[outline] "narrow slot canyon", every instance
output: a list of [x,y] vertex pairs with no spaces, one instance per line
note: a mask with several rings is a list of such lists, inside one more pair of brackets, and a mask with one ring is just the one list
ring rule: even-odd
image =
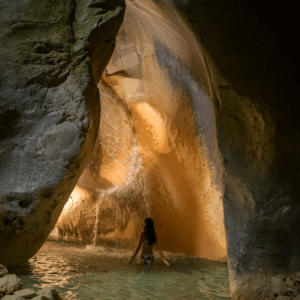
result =
[[224,227],[220,172],[214,128],[214,123],[211,103],[208,97],[209,90],[206,72],[202,56],[194,36],[175,8],[169,8],[162,4],[157,5],[146,2],[128,2],[124,21],[117,36],[115,51],[98,86],[101,97],[101,115],[99,131],[94,152],[62,212],[52,236],[58,240],[94,243],[108,241],[136,245],[145,218],[150,216],[154,219],[164,249],[174,252],[189,254],[216,260],[226,261],[226,247]]
[[[300,240],[298,236],[300,205],[300,175],[299,60],[297,50],[297,11],[295,3],[279,4],[269,1],[212,0],[2,0],[0,7],[0,300],[36,300],[149,299],[169,299],[300,300]],[[155,251],[155,265],[147,266],[128,261],[139,241],[145,220],[150,217],[154,220],[157,239],[169,265]]]

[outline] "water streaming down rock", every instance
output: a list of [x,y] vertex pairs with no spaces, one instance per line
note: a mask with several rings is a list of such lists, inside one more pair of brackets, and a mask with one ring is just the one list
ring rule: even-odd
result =
[[[99,88],[103,91],[102,111],[100,130],[101,139],[98,139],[93,156],[65,208],[56,228],[59,238],[70,241],[94,242],[94,244],[104,239],[115,239],[122,243],[136,238],[137,233],[132,235],[133,228],[140,227],[145,216],[150,215],[149,194],[148,180],[144,165],[142,154],[136,138],[128,112],[112,92],[100,83]],[[90,206],[84,205],[88,201]],[[124,227],[129,233],[124,232]]]
[[101,94],[101,116],[99,136],[92,156],[57,224],[61,239],[90,242],[114,241],[119,243],[134,244],[142,227],[144,218],[150,216],[154,219],[162,247],[167,250],[216,259],[222,259],[226,256],[220,171],[214,128],[213,113],[210,101],[207,95],[209,88],[207,76],[198,42],[189,28],[176,9],[158,2],[142,1],[127,1],[127,10],[124,22],[117,38],[116,50],[98,86]]

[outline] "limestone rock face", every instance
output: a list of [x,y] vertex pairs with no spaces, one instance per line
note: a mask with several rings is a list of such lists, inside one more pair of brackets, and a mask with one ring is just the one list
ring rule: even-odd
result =
[[299,171],[300,164],[299,67],[298,41],[296,41],[298,16],[296,2],[285,6],[268,0],[263,2],[256,0],[212,1],[208,0],[166,1],[170,5],[174,4],[183,10],[194,28],[198,33],[208,72],[215,115],[218,144],[223,164],[222,181],[224,185],[224,212],[231,286],[231,292],[234,299],[273,299],[269,291],[271,276],[281,273],[290,274],[300,270],[300,240],[298,236],[300,206]]
[[103,242],[127,243],[135,246],[138,237],[143,228],[143,222],[146,217],[153,217],[162,249],[221,260],[226,259],[226,248],[224,228],[220,169],[214,127],[212,106],[208,97],[209,91],[208,79],[203,58],[196,39],[189,26],[175,8],[158,1],[127,1],[124,22],[117,36],[116,48],[99,85],[101,97],[101,118],[98,139],[92,156],[57,224],[58,238],[68,241]]
[[115,38],[123,18],[125,2],[121,0],[107,1],[82,0],[40,1],[3,0],[0,5],[0,183],[0,262],[8,266],[22,264],[35,254],[53,228],[93,149],[99,126],[100,108],[97,84],[114,48]]

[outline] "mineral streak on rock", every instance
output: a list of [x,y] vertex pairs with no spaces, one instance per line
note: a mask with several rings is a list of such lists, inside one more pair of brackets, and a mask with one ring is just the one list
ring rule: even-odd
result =
[[135,243],[142,228],[144,217],[153,217],[163,248],[167,250],[205,257],[212,259],[226,259],[226,247],[223,220],[223,212],[219,162],[214,127],[212,106],[209,97],[209,83],[201,52],[196,39],[189,26],[175,8],[159,1],[127,1],[124,22],[117,37],[116,49],[99,86],[101,97],[101,115],[99,135],[94,152],[58,222],[56,230],[59,240],[92,242],[111,241]]
[[37,252],[53,228],[93,149],[99,126],[100,109],[97,83],[114,49],[115,37],[122,22],[125,4],[123,0],[105,1],[62,0],[58,1],[34,0],[25,1],[5,0],[0,3],[0,184],[0,262],[8,266],[24,263]]

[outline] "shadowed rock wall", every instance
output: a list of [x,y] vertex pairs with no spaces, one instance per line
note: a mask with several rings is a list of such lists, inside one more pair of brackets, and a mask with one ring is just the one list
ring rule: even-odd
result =
[[[201,53],[196,40],[190,29],[175,8],[165,5],[161,1],[127,1],[124,22],[117,37],[116,49],[106,69],[99,87],[101,95],[101,115],[99,135],[95,150],[57,224],[58,238],[68,241],[103,242],[111,241],[136,245],[136,241],[143,228],[143,222],[146,217],[153,217],[163,249],[216,259],[226,260],[225,240],[220,173],[211,103],[207,95],[209,91],[208,79]],[[94,204],[87,207],[86,202]]]
[[227,241],[230,276],[231,292],[235,299],[274,299],[274,295],[270,292],[270,276],[279,273],[290,274],[299,270],[300,241],[298,231],[300,224],[299,214],[300,210],[299,173],[300,161],[299,156],[300,142],[299,93],[299,62],[297,50],[298,20],[296,4],[290,1],[284,4],[270,1],[214,1],[198,0],[182,1],[178,0],[173,2],[183,9],[199,36],[209,74],[217,131],[218,144],[224,166],[223,173],[224,195],[224,211]]
[[122,22],[125,5],[124,1],[77,1],[73,0],[55,1],[29,0],[31,1],[9,1],[0,2],[0,181],[0,262],[8,266],[24,263],[37,252],[53,228],[91,153],[98,133],[100,112],[99,95],[97,84],[104,69],[114,49],[115,37]]

